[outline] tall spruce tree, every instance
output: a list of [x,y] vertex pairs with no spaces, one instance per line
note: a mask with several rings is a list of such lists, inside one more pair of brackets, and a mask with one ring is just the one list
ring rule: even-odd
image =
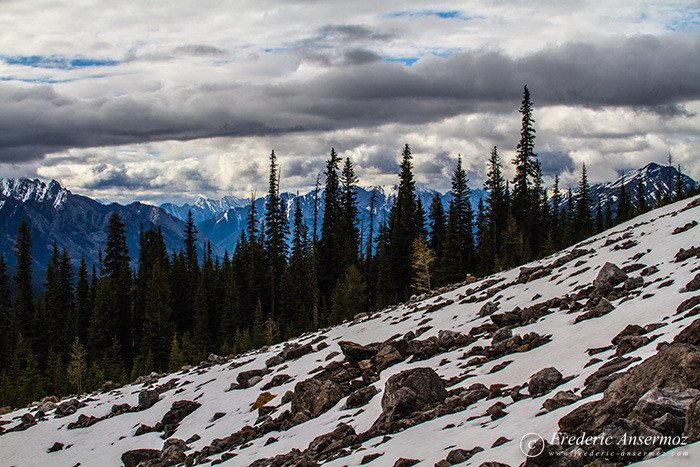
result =
[[340,260],[344,270],[351,265],[356,263],[359,255],[359,237],[360,233],[357,225],[358,221],[358,215],[356,186],[358,179],[355,174],[353,165],[350,158],[346,158],[341,175],[340,226],[339,230],[342,236],[341,256]]
[[585,238],[592,234],[594,229],[591,218],[591,211],[592,201],[585,163],[583,163],[582,166],[581,177],[579,181],[578,190],[576,197],[576,208],[574,226],[576,240]]
[[15,314],[20,331],[32,345],[34,337],[34,320],[35,319],[33,281],[32,277],[33,271],[32,267],[33,257],[33,243],[30,228],[24,217],[18,227],[14,245],[14,251],[16,259],[16,273],[14,277],[15,291]]
[[446,222],[444,210],[440,194],[436,192],[433,196],[429,208],[429,212],[428,216],[430,224],[430,235],[429,246],[436,256],[436,261],[439,261],[443,255],[443,246],[446,226]]
[[538,168],[534,151],[535,134],[534,121],[532,114],[532,103],[530,93],[527,86],[524,86],[523,99],[519,111],[521,115],[521,125],[520,140],[517,146],[516,158],[512,161],[515,166],[515,175],[513,181],[512,206],[512,213],[518,227],[523,233],[527,233],[530,229],[534,208],[536,202],[532,187],[535,175]]
[[286,239],[289,229],[285,205],[280,196],[279,188],[278,167],[274,150],[270,154],[269,189],[266,203],[265,220],[266,235],[265,252],[267,257],[270,289],[270,309],[268,317],[275,322],[278,307],[279,295],[281,280],[286,264],[285,260],[287,248]]
[[507,183],[503,176],[502,169],[502,164],[495,145],[491,152],[488,164],[487,178],[483,188],[488,192],[486,210],[487,221],[489,232],[489,240],[487,244],[489,249],[488,264],[492,266],[500,251],[500,241],[501,233],[505,230],[509,212],[509,204]]
[[456,215],[455,224],[459,241],[460,252],[462,260],[460,271],[462,275],[469,271],[473,271],[474,261],[473,221],[473,213],[470,200],[471,191],[468,185],[468,179],[465,171],[462,166],[461,155],[458,155],[457,164],[452,179],[452,187],[451,194],[454,205],[454,212]]
[[645,191],[643,181],[641,176],[638,176],[636,182],[636,192],[635,196],[636,200],[635,206],[635,210],[637,214],[641,214],[646,212],[650,209],[646,199]]
[[319,286],[323,302],[327,308],[330,303],[332,293],[341,274],[340,267],[338,259],[340,255],[340,234],[339,230],[340,224],[340,183],[338,171],[340,159],[333,148],[327,161],[325,174],[326,180],[324,195],[324,207],[319,244],[318,258],[319,270]]
[[629,193],[627,188],[625,184],[625,176],[624,171],[621,178],[621,185],[618,200],[617,210],[615,222],[618,223],[624,222],[632,217],[632,205]]
[[553,190],[551,201],[550,232],[553,247],[557,250],[562,239],[561,228],[562,230],[561,219],[561,205],[562,201],[561,192],[559,186],[559,176],[555,175]]
[[[11,314],[11,294],[9,284],[9,278],[7,274],[7,268],[4,255],[0,254],[0,378],[3,372],[8,366],[10,353],[9,342],[14,340],[14,335],[17,330],[13,330],[13,320]],[[2,396],[0,387],[0,397]]]

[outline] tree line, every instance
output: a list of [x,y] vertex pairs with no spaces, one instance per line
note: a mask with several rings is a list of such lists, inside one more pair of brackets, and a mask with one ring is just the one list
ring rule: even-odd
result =
[[[452,177],[449,207],[446,212],[437,193],[426,210],[416,193],[410,146],[406,144],[402,151],[398,191],[388,215],[378,219],[374,194],[370,201],[368,222],[360,226],[356,189],[358,181],[351,159],[341,159],[333,149],[326,163],[324,191],[320,196],[320,177],[314,191],[312,225],[305,224],[298,196],[291,217],[280,195],[279,168],[274,150],[270,155],[269,188],[263,213],[258,213],[252,196],[246,225],[232,254],[213,255],[211,244],[197,251],[197,231],[191,213],[186,220],[181,248],[168,252],[159,226],[141,227],[138,252],[127,250],[125,226],[117,212],[108,220],[106,243],[98,264],[88,265],[83,258],[76,269],[67,251],[53,244],[42,296],[36,296],[33,281],[31,227],[23,219],[15,236],[16,273],[10,278],[4,256],[0,256],[0,405],[22,406],[47,394],[61,395],[99,388],[106,380],[124,383],[152,371],[178,371],[185,363],[196,363],[211,353],[236,354],[349,320],[356,315],[405,301],[412,295],[465,280],[468,275],[485,276],[549,254],[651,208],[646,201],[641,181],[620,188],[616,212],[592,197],[584,164],[576,192],[560,190],[558,176],[548,196],[534,146],[535,132],[531,98],[526,85],[521,106],[521,133],[514,161],[515,177],[507,181],[496,146],[488,157],[487,196],[472,210],[467,174],[458,156]],[[687,196],[679,177],[669,181],[670,190],[657,196],[657,205]]]

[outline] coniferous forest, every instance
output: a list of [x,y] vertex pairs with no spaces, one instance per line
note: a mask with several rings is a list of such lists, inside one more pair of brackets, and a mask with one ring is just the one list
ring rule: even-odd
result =
[[[270,154],[269,191],[263,213],[251,202],[246,227],[234,251],[215,257],[210,246],[199,252],[196,246],[197,232],[191,214],[186,222],[181,249],[168,253],[159,227],[141,228],[138,251],[128,251],[124,224],[116,213],[110,218],[100,263],[87,264],[54,245],[41,295],[37,294],[33,274],[31,226],[23,220],[14,239],[15,271],[11,277],[6,258],[0,256],[0,406],[22,406],[49,394],[58,396],[97,389],[107,380],[124,383],[151,372],[177,371],[185,364],[198,362],[210,354],[237,354],[351,319],[356,315],[408,300],[411,296],[465,280],[469,276],[483,276],[543,257],[654,207],[646,202],[640,183],[622,184],[615,211],[592,197],[584,164],[577,189],[560,190],[558,176],[551,187],[546,188],[535,148],[535,130],[530,93],[525,86],[520,110],[521,130],[514,160],[502,161],[496,147],[483,156],[488,169],[484,188],[489,195],[472,211],[468,176],[458,156],[451,180],[451,200],[446,213],[438,195],[425,207],[416,195],[411,150],[407,143],[401,153],[398,193],[388,217],[378,218],[373,207],[361,233],[355,190],[358,180],[350,158],[343,159],[332,149],[326,164],[324,190],[317,183],[312,226],[305,225],[298,197],[290,222],[280,195],[278,163],[274,151]],[[688,196],[677,179],[668,192],[657,194],[657,205]],[[507,181],[502,166],[512,162],[516,174]]]

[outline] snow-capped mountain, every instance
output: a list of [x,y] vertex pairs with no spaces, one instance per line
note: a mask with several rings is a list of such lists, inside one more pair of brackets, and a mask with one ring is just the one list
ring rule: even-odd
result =
[[[655,163],[651,163],[641,168],[628,172],[612,182],[591,185],[591,192],[594,203],[599,197],[603,206],[612,201],[612,208],[614,213],[619,198],[621,187],[624,181],[626,191],[633,201],[636,199],[637,185],[641,179],[645,198],[648,205],[654,205],[659,197],[669,193],[672,187],[675,187],[678,171],[675,167],[663,166]],[[685,193],[696,187],[698,183],[686,174],[680,174]]]
[[[700,196],[654,210],[542,260],[478,280],[474,279],[340,325],[229,359],[213,356],[199,365],[171,374],[153,374],[123,388],[105,384],[103,391],[73,396],[61,401],[46,400],[0,416],[0,457],[5,465],[101,466],[106,465],[225,465],[430,466],[439,465],[540,466],[624,465],[645,459],[648,466],[692,465],[700,454],[700,258]],[[588,437],[607,441],[587,444]]]
[[[161,227],[167,247],[171,250],[182,246],[184,223],[157,207],[136,202],[124,206],[116,203],[105,205],[87,197],[73,194],[54,180],[48,183],[39,180],[19,179],[0,179],[0,254],[4,254],[6,262],[14,264],[13,244],[19,224],[24,216],[32,230],[33,250],[36,271],[45,269],[54,241],[60,249],[66,248],[73,260],[78,261],[84,256],[89,265],[97,262],[100,248],[104,248],[106,237],[105,228],[112,213],[118,212],[126,226],[127,242],[132,260],[137,257],[139,232],[141,225],[146,229],[155,224]],[[201,235],[199,241],[202,248],[207,239]]]
[[243,199],[230,195],[217,199],[211,199],[200,196],[193,204],[176,205],[172,203],[163,203],[160,207],[170,214],[179,219],[186,220],[188,212],[192,211],[193,220],[197,224],[220,213],[231,209],[247,207],[250,203],[250,199]]

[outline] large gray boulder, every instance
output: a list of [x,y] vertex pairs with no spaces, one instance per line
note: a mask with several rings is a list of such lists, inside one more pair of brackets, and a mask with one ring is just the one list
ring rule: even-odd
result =
[[657,418],[669,413],[673,415],[684,417],[687,410],[693,400],[700,395],[700,391],[692,388],[684,390],[678,387],[668,387],[666,388],[655,388],[648,391],[640,398],[634,408],[635,412],[646,415],[652,418]]
[[534,397],[544,394],[550,391],[563,383],[563,376],[555,367],[549,367],[543,369],[531,376],[528,386],[528,391],[531,396]]
[[386,384],[381,403],[383,412],[389,420],[398,420],[406,417],[414,412],[427,410],[444,401],[448,394],[440,377],[432,368],[420,367],[403,371],[390,377]]
[[613,289],[617,285],[624,282],[627,279],[628,275],[614,264],[607,261],[601,269],[593,283],[594,287],[601,293],[606,293]]
[[291,409],[292,413],[307,411],[313,418],[325,412],[337,404],[344,396],[342,389],[338,383],[330,380],[321,380],[313,378],[297,383],[294,390],[294,397],[292,401]]

